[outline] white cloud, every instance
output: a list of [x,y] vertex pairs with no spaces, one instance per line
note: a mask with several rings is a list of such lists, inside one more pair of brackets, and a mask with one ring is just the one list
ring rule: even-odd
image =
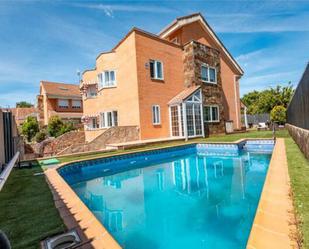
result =
[[176,11],[170,8],[169,8],[156,5],[149,6],[143,5],[123,4],[74,4],[74,6],[79,7],[93,9],[102,10],[105,14],[105,15],[110,17],[114,17],[114,12],[118,11],[127,12],[139,12],[160,13],[168,13]]

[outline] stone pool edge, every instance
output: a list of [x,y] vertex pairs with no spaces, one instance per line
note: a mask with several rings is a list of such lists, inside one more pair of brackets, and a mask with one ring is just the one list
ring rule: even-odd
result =
[[297,231],[293,204],[291,194],[290,178],[288,172],[288,165],[286,155],[285,143],[283,138],[278,138],[275,144],[268,170],[259,202],[247,244],[247,249],[272,249],[276,248],[285,249],[298,248],[298,247],[295,235]]
[[[45,175],[55,201],[55,205],[59,212],[62,219],[69,230],[75,228],[80,234],[85,245],[80,248],[96,248],[121,249],[121,247],[108,231],[104,227],[97,219],[94,215],[59,174],[57,169],[73,163],[90,160],[93,159],[81,159],[70,162],[61,164],[45,170]],[[270,248],[278,248],[276,242],[281,244],[287,243],[285,239],[283,243],[281,239],[277,240],[277,236],[266,236],[272,234],[278,235],[277,233],[290,239],[288,244],[295,245],[291,238],[290,229],[287,234],[283,235],[281,230],[278,232],[273,228],[269,231],[263,226],[265,222],[271,225],[273,218],[267,212],[261,204],[262,197],[264,203],[270,195],[270,193],[281,198],[281,194],[287,198],[288,207],[292,207],[292,209],[284,210],[286,215],[291,216],[293,208],[292,202],[289,196],[290,190],[288,174],[285,178],[288,183],[287,188],[280,192],[268,190],[273,187],[268,186],[270,171],[273,171],[278,166],[282,168],[279,163],[283,160],[277,154],[282,153],[282,142],[283,144],[283,152],[285,156],[284,139],[277,139],[274,149],[266,178],[256,214],[247,245],[247,249]],[[158,150],[173,147],[203,143],[204,144],[234,144],[238,145],[249,140],[271,140],[269,139],[246,138],[231,142],[195,142],[179,145],[165,146],[158,148],[153,148],[129,152],[124,151],[112,155],[100,156],[100,158],[117,156],[119,155],[130,154],[154,150]],[[281,228],[291,225],[287,224],[281,224]],[[295,247],[278,247],[281,248],[297,248]],[[278,179],[278,185],[283,180]],[[266,240],[263,244],[260,240]],[[287,161],[285,167],[287,172]],[[276,150],[276,159],[274,155]],[[276,144],[281,144],[280,147]],[[263,199],[266,195],[266,200]],[[265,247],[264,244],[269,245]]]

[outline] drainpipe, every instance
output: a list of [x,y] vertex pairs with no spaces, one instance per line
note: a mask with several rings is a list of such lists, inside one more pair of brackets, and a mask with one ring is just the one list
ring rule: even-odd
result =
[[238,106],[237,102],[238,104],[237,89],[237,77],[238,76],[234,75],[234,89],[235,99],[236,117],[236,121],[238,129],[239,129],[239,119]]
[[245,123],[246,129],[250,128],[248,127],[247,114],[247,108],[245,105],[244,112]]

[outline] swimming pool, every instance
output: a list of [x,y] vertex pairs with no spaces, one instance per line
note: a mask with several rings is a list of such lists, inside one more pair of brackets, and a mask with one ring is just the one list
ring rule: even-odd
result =
[[76,163],[60,168],[59,172],[80,198],[123,248],[137,249],[172,248],[245,248],[257,207],[270,160],[274,141],[266,140],[244,142],[240,144],[196,144],[129,154]]

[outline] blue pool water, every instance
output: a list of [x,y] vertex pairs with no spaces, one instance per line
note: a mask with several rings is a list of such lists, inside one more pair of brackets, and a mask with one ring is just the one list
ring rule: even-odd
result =
[[114,237],[123,248],[133,249],[220,248],[238,249],[245,248],[253,221],[270,160],[273,144],[269,141],[258,141],[240,145],[192,145],[154,151],[79,163],[59,169],[60,173],[81,199]]

